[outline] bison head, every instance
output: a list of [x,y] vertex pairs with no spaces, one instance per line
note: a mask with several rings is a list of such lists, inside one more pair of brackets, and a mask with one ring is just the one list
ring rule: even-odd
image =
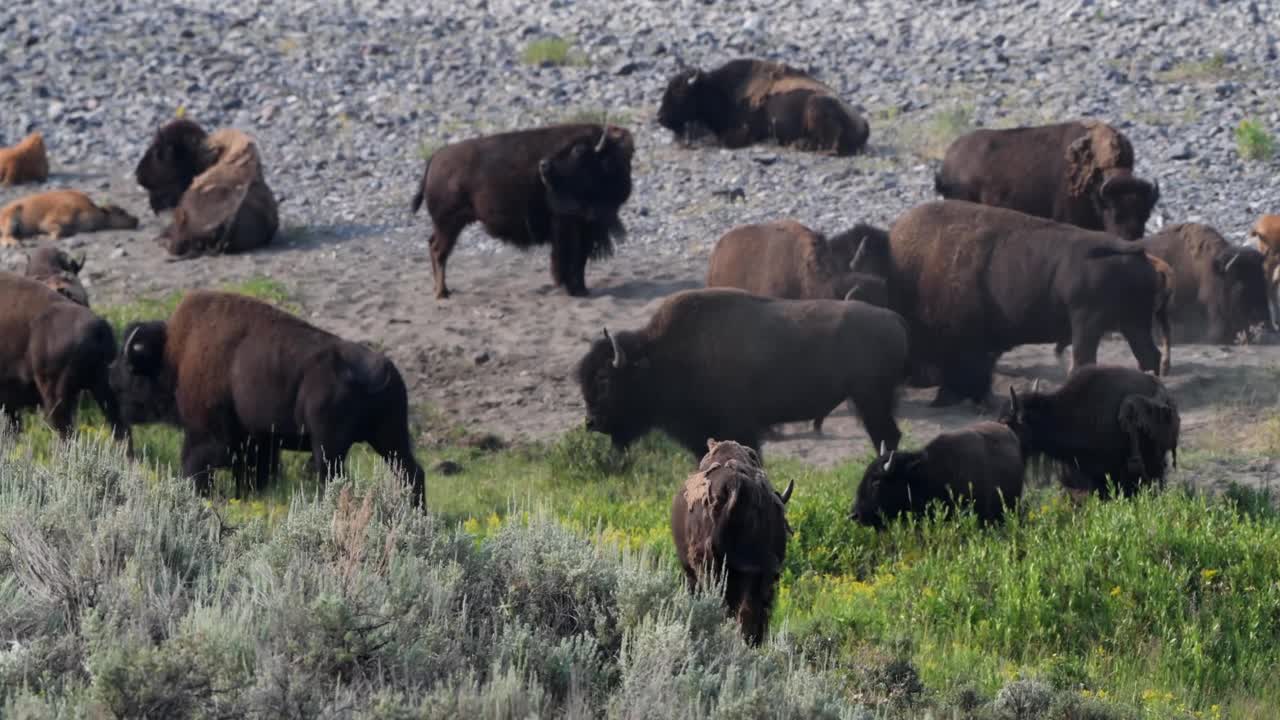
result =
[[105,214],[107,227],[111,229],[124,230],[129,230],[136,229],[139,225],[139,220],[129,212],[113,204],[105,204],[100,207]]
[[89,300],[87,292],[76,275],[71,273],[61,272],[39,278],[40,282],[61,295],[82,306],[89,307]]
[[1097,210],[1102,219],[1105,231],[1130,241],[1138,240],[1145,235],[1145,227],[1151,213],[1159,198],[1159,185],[1128,175],[1119,175],[1106,180],[1098,188],[1094,202]]
[[707,125],[723,119],[729,109],[726,102],[716,102],[720,95],[703,71],[691,67],[681,70],[670,80],[662,98],[657,115],[658,124],[676,134],[677,138],[691,136],[695,130],[705,131]]
[[1052,446],[1057,433],[1054,426],[1053,397],[1046,393],[1038,392],[1039,380],[1035,380],[1030,391],[1021,396],[1010,386],[1010,403],[1000,416],[999,421],[1011,429],[1019,439],[1024,457],[1028,457],[1046,447]]
[[924,452],[907,452],[887,451],[882,442],[877,458],[867,466],[860,484],[849,517],[860,524],[878,529],[884,529],[886,519],[892,519],[910,510],[912,504],[910,489],[914,474],[918,471],[925,459]]
[[1258,251],[1251,248],[1233,248],[1222,249],[1213,259],[1213,271],[1221,280],[1218,302],[1222,303],[1219,316],[1227,319],[1232,323],[1229,331],[1232,336],[1261,324],[1265,326],[1270,323],[1270,304],[1267,279],[1264,268],[1264,256]]
[[180,119],[167,124],[158,131],[135,169],[135,177],[139,185],[148,191],[150,205],[155,213],[176,207],[192,182],[208,165],[204,144],[207,134],[199,125],[189,120]]
[[175,385],[173,375],[166,362],[165,351],[167,334],[165,322],[130,323],[123,331],[124,342],[117,359],[110,368],[110,386],[120,400],[122,416],[131,424],[175,421]]
[[603,338],[595,341],[579,365],[577,372],[579,384],[587,410],[586,429],[610,436],[615,446],[622,449],[649,431],[655,423],[651,404],[656,382],[647,359],[640,355],[641,350],[632,333],[622,333],[619,337],[611,336],[606,329]]
[[538,170],[540,179],[546,191],[547,201],[553,212],[602,222],[614,229],[622,226],[617,217],[618,209],[627,201],[631,192],[631,163],[634,152],[634,141],[629,130],[614,126],[606,126],[593,133],[581,135],[554,153],[540,160]]

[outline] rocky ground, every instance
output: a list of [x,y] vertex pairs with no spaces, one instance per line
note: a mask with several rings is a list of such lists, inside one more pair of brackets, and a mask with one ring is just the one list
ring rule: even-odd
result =
[[[73,186],[124,205],[144,218],[138,231],[81,236],[63,242],[86,251],[95,305],[266,274],[281,281],[318,325],[386,348],[411,379],[414,399],[435,409],[436,424],[489,430],[508,437],[548,437],[582,420],[571,367],[603,326],[639,326],[664,295],[700,284],[711,243],[733,225],[790,215],[827,232],[864,220],[883,224],[932,195],[932,169],[949,139],[973,126],[1011,126],[1083,116],[1102,117],[1126,131],[1137,149],[1140,174],[1160,180],[1162,196],[1153,224],[1201,220],[1239,241],[1258,213],[1280,211],[1280,163],[1242,160],[1233,131],[1245,117],[1280,136],[1280,3],[1195,1],[895,2],[888,0],[742,2],[641,0],[623,5],[600,0],[405,2],[275,0],[263,3],[21,0],[0,8],[0,142],[11,143],[30,130],[44,131],[55,171],[49,187]],[[623,214],[631,235],[616,257],[587,269],[591,299],[569,299],[550,289],[546,251],[520,255],[470,228],[449,266],[453,300],[434,301],[426,249],[428,220],[407,210],[426,155],[441,144],[481,133],[604,113],[636,133],[635,191]],[[735,152],[676,148],[652,119],[666,78],[680,62],[708,67],[744,54],[777,59],[809,69],[866,112],[873,127],[867,155],[841,160],[763,147]],[[283,229],[278,246],[254,255],[168,263],[150,240],[162,229],[130,175],[153,130],[180,110],[207,126],[235,126],[256,135],[281,206]],[[1280,405],[1280,352],[1276,348],[1175,347],[1174,389],[1187,403],[1189,443],[1207,450],[1279,448],[1256,430]],[[827,464],[866,448],[862,432],[841,410],[818,439],[797,426],[771,450]],[[998,386],[1062,377],[1048,348],[1031,347],[1003,359]],[[930,411],[923,393],[910,393],[902,410],[914,439],[973,419],[973,410]],[[572,42],[567,65],[528,64],[524,49],[552,35]],[[1111,344],[1103,356],[1129,363],[1121,346]],[[21,255],[7,251],[0,267],[21,267]],[[25,188],[0,190],[0,202],[19,197]],[[1259,478],[1280,472],[1263,462]]]

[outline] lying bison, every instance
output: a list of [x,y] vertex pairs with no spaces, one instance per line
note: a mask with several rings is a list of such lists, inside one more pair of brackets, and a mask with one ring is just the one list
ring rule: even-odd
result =
[[1159,186],[1133,175],[1134,153],[1128,138],[1107,124],[1090,120],[1049,125],[998,130],[980,129],[960,137],[951,144],[935,181],[936,190],[943,198],[965,200],[1019,211],[1092,230],[1105,231],[1130,241],[1143,237],[1147,221],[1159,197]]
[[891,520],[904,514],[923,515],[931,503],[937,501],[949,509],[960,503],[970,503],[982,523],[998,522],[1003,519],[1005,507],[1015,505],[1023,490],[1024,461],[1018,437],[1007,426],[992,422],[982,422],[966,429],[938,435],[919,452],[894,452],[881,448],[880,454],[865,470],[850,517],[861,524],[882,529],[886,518]]
[[708,72],[697,69],[683,69],[669,81],[658,112],[659,123],[680,137],[687,137],[696,129],[710,131],[725,148],[739,148],[767,141],[843,156],[858,153],[865,145],[870,133],[868,121],[834,95],[833,90],[800,70],[780,63],[749,59],[736,59]]
[[1157,373],[1162,356],[1152,340],[1152,318],[1161,286],[1160,276],[1138,245],[1123,242],[1111,236],[1009,210],[960,201],[929,202],[903,214],[891,228],[888,248],[868,246],[868,251],[886,270],[890,308],[904,317],[911,328],[913,364],[939,367],[942,384],[934,404],[943,406],[965,398],[988,404],[994,366],[1000,354],[1022,344],[1053,343],[1072,344],[1075,367],[1094,363],[1101,338],[1109,330],[1124,334],[1141,368]]
[[1159,379],[1133,369],[1103,366],[1077,368],[1057,392],[1033,392],[1020,396],[1010,387],[1011,403],[1002,421],[1018,435],[1025,457],[1041,456],[1057,462],[1064,469],[1064,485],[1108,495],[1108,478],[1125,496],[1133,495],[1144,480],[1163,484],[1166,473],[1166,455],[1171,454],[1176,468],[1180,420],[1176,404]]
[[88,307],[89,303],[87,292],[79,278],[79,274],[84,264],[84,255],[74,258],[55,246],[44,243],[29,255],[24,275],[43,284],[79,304]]
[[895,313],[865,304],[830,300],[773,300],[729,288],[682,291],[667,298],[644,328],[596,340],[577,368],[577,378],[587,408],[587,429],[609,435],[617,447],[624,447],[653,429],[663,430],[699,458],[708,437],[731,439],[758,450],[765,429],[776,424],[824,417],[842,401],[851,399],[873,442],[895,448],[901,435],[893,416],[897,389],[904,380],[908,354],[906,326]]
[[1256,241],[1264,254],[1264,275],[1267,281],[1269,305],[1273,327],[1280,332],[1280,215],[1264,215],[1255,224],[1250,233],[1250,238]]
[[266,303],[230,293],[195,290],[187,294],[167,322],[133,323],[124,330],[125,343],[110,376],[127,418],[134,423],[167,422],[183,429],[182,468],[207,493],[213,468],[232,466],[240,490],[254,464],[259,485],[265,484],[276,469],[280,449],[310,451],[323,477],[339,472],[353,443],[366,442],[387,461],[401,464],[410,481],[415,505],[423,500],[424,474],[411,452],[406,387],[396,367],[384,355],[324,331]]
[[1269,323],[1268,294],[1262,254],[1253,249],[1233,246],[1211,227],[1196,222],[1165,227],[1159,232],[1142,240],[1141,244],[1149,253],[1162,259],[1172,268],[1175,276],[1173,298],[1170,313],[1178,342],[1203,342],[1230,344],[1242,333],[1247,339],[1251,328]]
[[112,204],[97,205],[84,193],[73,190],[54,190],[27,196],[9,203],[0,210],[0,245],[17,245],[20,239],[45,234],[57,240],[77,234],[109,230],[130,230],[138,227],[138,219],[123,209]]
[[781,495],[773,489],[764,472],[758,455],[752,450],[732,441],[720,442],[709,440],[697,473],[690,475],[672,499],[671,525],[674,544],[691,592],[701,582],[716,582],[724,575],[724,599],[729,611],[736,618],[747,643],[759,646],[766,632],[791,529],[785,519],[785,507],[795,486],[792,481]]
[[87,308],[70,300],[35,280],[0,271],[0,405],[6,418],[16,424],[21,411],[38,406],[42,408],[50,425],[64,437],[70,434],[82,391],[88,391],[100,407],[116,438],[129,442],[130,433],[108,380],[108,369],[115,355],[116,345],[110,325]]
[[263,167],[257,146],[252,138],[239,130],[224,129],[209,133],[193,121],[181,119],[169,123],[159,130],[135,170],[136,181],[148,192],[150,205],[156,214],[174,208],[173,220],[156,241],[176,258],[185,259],[207,254],[240,253],[271,244],[279,225],[277,201],[265,181]]
[[445,274],[446,264],[460,233],[468,225],[479,220],[489,235],[523,249],[542,244],[551,244],[551,276],[556,286],[561,286],[572,296],[586,296],[585,269],[588,259],[600,259],[613,254],[613,241],[626,235],[617,213],[631,194],[631,162],[635,147],[631,133],[623,128],[590,124],[570,124],[499,134],[466,140],[441,148],[428,161],[410,209],[416,213],[425,200],[433,225],[430,243],[436,298],[449,297]]
[[44,182],[48,179],[49,169],[48,157],[42,134],[37,132],[30,134],[17,144],[10,147],[0,148],[0,186],[10,186],[19,184]]

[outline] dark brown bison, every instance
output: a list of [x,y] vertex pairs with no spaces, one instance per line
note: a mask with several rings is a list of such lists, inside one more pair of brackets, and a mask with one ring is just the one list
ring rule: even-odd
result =
[[992,373],[999,355],[1022,344],[1053,343],[1072,344],[1074,366],[1093,364],[1102,335],[1112,330],[1123,333],[1143,369],[1157,372],[1162,358],[1152,339],[1152,319],[1162,281],[1140,246],[1099,233],[1010,210],[948,199],[927,203],[903,214],[892,227],[887,248],[868,241],[867,251],[876,265],[886,268],[890,308],[904,317],[911,328],[913,364],[939,367],[942,384],[934,404],[943,405],[967,398],[982,403],[989,403]]
[[22,410],[41,406],[50,425],[65,438],[72,430],[81,392],[88,391],[101,409],[117,439],[130,442],[130,433],[108,379],[108,369],[115,355],[116,345],[110,325],[87,308],[70,300],[38,281],[13,274],[0,272],[0,405],[6,418],[16,424]]
[[24,275],[43,284],[77,303],[89,307],[88,293],[79,279],[79,274],[84,264],[84,254],[74,258],[55,246],[48,244],[42,244],[29,255]]
[[659,123],[680,137],[687,137],[696,130],[709,130],[723,147],[740,148],[767,141],[843,156],[859,152],[866,144],[870,131],[868,121],[838,98],[832,89],[801,70],[780,63],[749,59],[736,59],[708,72],[692,68],[681,70],[669,81],[658,112]]
[[908,354],[906,328],[901,318],[887,310],[862,303],[827,300],[778,300],[756,296],[734,289],[718,288],[678,292],[665,300],[645,327],[596,340],[577,368],[577,378],[587,408],[587,428],[610,436],[617,447],[624,447],[652,429],[662,430],[699,457],[708,437],[731,439],[758,450],[765,429],[776,424],[824,417],[842,401],[851,399],[873,443],[895,447],[901,435],[893,416],[897,389],[904,379]]
[[1062,387],[1053,392],[1032,392],[1019,396],[1011,386],[1011,404],[1001,420],[1019,436],[1024,457],[1043,456],[1061,465],[1066,486],[1091,490],[1104,495],[1108,493],[1107,478],[1126,496],[1132,495],[1143,481],[1155,481],[1163,485],[1166,472],[1166,454],[1171,454],[1176,469],[1180,419],[1175,401],[1158,378],[1129,368],[1094,365],[1075,369]]
[[1164,260],[1173,270],[1175,276],[1173,299],[1170,312],[1178,342],[1207,342],[1230,345],[1241,332],[1247,338],[1251,327],[1269,324],[1268,294],[1262,254],[1253,249],[1233,246],[1211,227],[1196,223],[1185,223],[1167,227],[1140,242],[1147,252]]
[[747,642],[752,645],[759,645],[768,629],[770,615],[791,529],[785,519],[785,508],[794,487],[793,482],[779,495],[769,483],[756,452],[733,441],[719,442],[710,439],[697,473],[690,475],[672,499],[671,524],[674,543],[691,592],[700,582],[715,583],[724,575],[724,599],[729,613],[735,617]]
[[136,423],[167,422],[183,429],[182,457],[183,472],[207,493],[215,467],[232,467],[240,490],[252,465],[259,485],[265,484],[277,468],[280,449],[311,451],[313,463],[323,477],[339,472],[353,443],[366,442],[389,463],[399,463],[410,480],[415,504],[422,502],[425,476],[414,457],[408,427],[408,405],[405,385],[395,365],[381,353],[342,339],[266,303],[231,293],[194,290],[186,295],[167,322],[133,323],[124,330],[125,343],[111,373],[111,383],[119,395],[126,419]]
[[446,264],[460,233],[470,223],[479,221],[489,235],[523,249],[551,244],[551,276],[556,286],[562,286],[572,296],[586,296],[585,269],[588,260],[605,258],[613,253],[613,241],[626,235],[617,213],[631,194],[631,162],[635,147],[631,133],[622,127],[575,123],[468,139],[437,150],[428,161],[410,209],[416,213],[425,200],[434,227],[429,240],[437,299],[449,296],[445,276]]
[[1146,223],[1159,197],[1159,186],[1133,175],[1134,153],[1128,138],[1110,126],[1092,119],[1051,125],[997,130],[983,128],[961,136],[950,145],[935,181],[936,191],[944,198],[970,201],[1019,211],[1092,230],[1105,231],[1130,241],[1144,236]]
[[156,241],[176,258],[183,259],[207,254],[240,253],[271,244],[279,225],[277,201],[265,181],[263,166],[256,143],[250,136],[238,130],[224,129],[209,133],[192,121],[180,118],[159,129],[135,170],[136,181],[148,192],[150,205],[155,213],[174,208],[173,220]]
[[1267,281],[1269,306],[1274,329],[1280,332],[1280,215],[1263,215],[1255,224],[1250,233],[1250,238],[1258,243],[1264,255],[1264,275]]
[[904,514],[923,515],[933,501],[938,501],[950,509],[960,503],[970,504],[980,521],[986,523],[1002,521],[1006,505],[1015,506],[1023,490],[1024,463],[1019,438],[1005,425],[993,422],[982,422],[965,429],[938,435],[919,452],[881,451],[877,458],[866,468],[850,515],[851,519],[870,527],[883,528],[885,519],[891,520]]

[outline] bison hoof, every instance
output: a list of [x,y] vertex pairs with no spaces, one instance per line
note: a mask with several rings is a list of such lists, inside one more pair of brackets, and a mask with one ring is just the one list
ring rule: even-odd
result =
[[584,285],[580,287],[566,287],[566,293],[572,297],[588,297],[590,294],[588,290]]
[[435,296],[437,300],[442,300],[447,299],[451,296],[451,292],[446,288],[445,289],[437,290]]

